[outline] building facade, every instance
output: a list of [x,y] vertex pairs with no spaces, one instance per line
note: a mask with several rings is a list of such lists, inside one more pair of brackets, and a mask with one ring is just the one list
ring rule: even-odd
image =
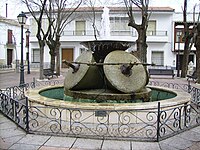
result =
[[[16,63],[18,64],[21,62],[19,62],[21,54],[21,27],[19,23],[17,21],[0,16],[0,66],[3,67],[14,67],[15,69]],[[28,30],[28,26],[25,25],[24,28],[25,28],[23,36],[24,35],[25,37],[25,32],[27,28]],[[25,51],[22,53],[26,53],[26,49],[25,44],[23,50]],[[25,54],[23,59],[26,60],[26,57]]]
[[[88,8],[79,7],[75,13],[79,17],[75,17],[71,22],[67,24],[62,33],[60,40],[61,44],[60,49],[60,61],[61,67],[66,67],[62,62],[63,59],[73,61],[79,56],[82,51],[87,50],[84,46],[79,43],[86,41],[95,40],[94,32],[93,27],[93,23],[95,23],[97,34],[97,39],[100,40],[106,39],[113,40],[118,40],[129,41],[133,43],[131,48],[127,51],[136,51],[136,46],[137,34],[136,30],[128,26],[129,19],[127,14],[127,10],[123,7],[109,7],[109,13],[107,17],[109,17],[109,36],[102,38],[100,34],[102,29],[102,21],[103,7],[99,7],[95,8],[95,20],[92,20],[93,16],[93,11]],[[151,12],[148,24],[147,35],[147,63],[154,63],[161,66],[168,66],[176,68],[177,64],[177,50],[183,48],[182,44],[177,44],[178,33],[179,35],[177,23],[182,20],[182,16],[176,14],[174,9],[167,7],[152,7],[150,12]],[[29,20],[30,24],[29,29],[31,33],[30,40],[30,57],[29,55],[31,66],[39,67],[40,59],[39,60],[40,55],[38,42],[36,37],[37,27],[35,20],[29,15]],[[50,59],[49,50],[47,46],[45,46],[44,59],[44,68],[48,68],[50,65]],[[134,15],[136,23],[141,23],[141,12],[136,7],[134,10]],[[48,23],[47,18],[44,17],[42,21],[42,26],[44,29],[47,28]],[[19,24],[15,28],[19,29],[12,35],[16,35],[16,39],[18,40],[20,39]],[[8,56],[9,50],[5,51],[3,55],[5,61],[8,61]],[[195,54],[194,52],[190,58],[195,63]],[[17,55],[13,54],[12,60],[18,59]],[[19,45],[19,41],[14,46],[20,50]],[[1,29],[1,32],[6,32],[4,31],[8,29]],[[2,54],[0,54],[0,59],[2,59]],[[18,51],[17,53],[19,57],[20,56]],[[179,55],[183,54],[181,52]]]

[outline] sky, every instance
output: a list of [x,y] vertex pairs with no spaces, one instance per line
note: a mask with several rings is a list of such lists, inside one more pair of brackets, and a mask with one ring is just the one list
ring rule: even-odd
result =
[[[11,19],[17,19],[17,15],[22,11],[26,12],[27,11],[26,7],[21,4],[20,0],[0,0],[0,15],[4,17],[6,17],[6,2],[8,5],[7,4],[8,12],[8,18]],[[176,12],[182,12],[182,9],[184,0],[149,0],[150,2],[150,6],[153,6],[158,7],[160,6],[164,7],[168,6],[174,8]],[[200,0],[188,0],[188,12],[192,12],[193,10],[193,6],[196,4],[200,5],[200,1]],[[106,4],[108,2],[108,0],[103,0],[101,1],[105,1],[101,3],[104,4]],[[109,0],[110,3],[111,2],[115,2],[119,0]],[[200,6],[199,6],[198,10],[200,10]]]

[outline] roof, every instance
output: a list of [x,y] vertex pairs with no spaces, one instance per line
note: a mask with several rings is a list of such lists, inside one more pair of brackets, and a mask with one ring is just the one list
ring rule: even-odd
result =
[[[0,16],[0,22],[11,25],[16,26],[20,26],[20,24],[18,23],[19,22],[13,19],[9,19],[2,16]],[[27,27],[27,25],[23,25],[25,26],[26,29]]]
[[[76,12],[93,12],[93,8],[95,11],[96,12],[103,12],[103,8],[105,7],[80,7],[76,9]],[[149,7],[149,11],[158,12],[167,12],[174,13],[175,9],[174,9],[170,7]],[[108,7],[111,13],[112,12],[117,12],[121,11],[124,12],[122,11],[126,12],[127,10],[127,8],[125,7]],[[67,12],[74,11],[75,8],[65,8],[64,12],[65,11]],[[136,12],[140,12],[141,10],[137,7],[132,7],[132,10]],[[25,14],[30,15],[30,12],[25,12]],[[39,11],[36,11],[36,13],[39,13]]]
[[[153,11],[164,12],[174,12],[175,9],[174,9],[170,7],[149,7],[149,10]],[[108,7],[110,11],[127,11],[127,8],[125,7]],[[76,12],[89,11],[93,11],[92,8],[93,7],[79,7],[76,11]],[[103,7],[94,7],[94,10],[97,11],[103,11]],[[139,11],[141,10],[137,7],[132,7],[133,11]],[[66,9],[66,11],[69,10],[71,9]]]
[[18,22],[13,19],[9,19],[2,16],[0,16],[0,22],[1,22],[12,25],[16,26],[20,26]]

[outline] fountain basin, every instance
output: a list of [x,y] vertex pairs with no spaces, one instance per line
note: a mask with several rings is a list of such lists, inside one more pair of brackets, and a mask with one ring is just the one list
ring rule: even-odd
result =
[[173,127],[175,116],[176,118],[177,110],[180,114],[182,112],[177,108],[186,108],[187,104],[190,103],[190,97],[191,97],[188,93],[176,90],[172,90],[167,88],[150,86],[148,88],[167,91],[174,93],[177,96],[170,98],[164,100],[151,102],[135,103],[99,103],[77,102],[67,101],[50,98],[39,95],[40,92],[54,88],[63,88],[63,84],[62,86],[52,86],[36,90],[30,90],[27,94],[29,102],[29,113],[31,117],[29,129],[35,131],[43,133],[43,132],[52,134],[76,137],[93,138],[102,139],[135,140],[155,140],[157,135],[158,113],[162,113],[162,121],[165,122],[165,119],[170,120],[166,123],[168,127]]
[[[87,103],[68,101],[64,101],[62,100],[45,97],[39,94],[42,90],[43,91],[53,88],[62,88],[63,86],[64,85],[60,86],[51,86],[40,89],[35,90],[31,90],[28,92],[27,93],[28,98],[29,96],[29,101],[32,106],[32,104],[36,105],[38,104],[46,106],[62,107],[71,108],[87,109],[98,110],[124,110],[130,110],[153,109],[157,109],[158,103],[158,101],[151,102],[131,103]],[[168,92],[173,93],[176,95],[175,97],[163,100],[160,100],[162,109],[163,108],[170,108],[174,106],[181,105],[183,105],[190,102],[191,97],[190,94],[187,93],[182,91],[173,89],[173,92],[171,89],[163,87],[152,86],[148,86],[148,88],[155,89]]]

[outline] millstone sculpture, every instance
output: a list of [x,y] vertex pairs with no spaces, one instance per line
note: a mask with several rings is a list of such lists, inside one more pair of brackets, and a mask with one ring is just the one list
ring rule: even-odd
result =
[[118,101],[122,100],[127,102],[131,102],[137,99],[141,99],[144,101],[149,101],[150,93],[151,90],[145,87],[148,82],[148,75],[146,70],[142,63],[134,56],[130,53],[123,51],[128,48],[127,41],[124,45],[123,41],[89,41],[82,44],[88,47],[89,50],[83,53],[73,62],[67,62],[65,59],[64,61],[70,68],[66,75],[65,80],[64,86],[65,90],[65,95],[71,96],[77,99],[94,99],[98,102],[104,102],[108,100],[114,100]]

